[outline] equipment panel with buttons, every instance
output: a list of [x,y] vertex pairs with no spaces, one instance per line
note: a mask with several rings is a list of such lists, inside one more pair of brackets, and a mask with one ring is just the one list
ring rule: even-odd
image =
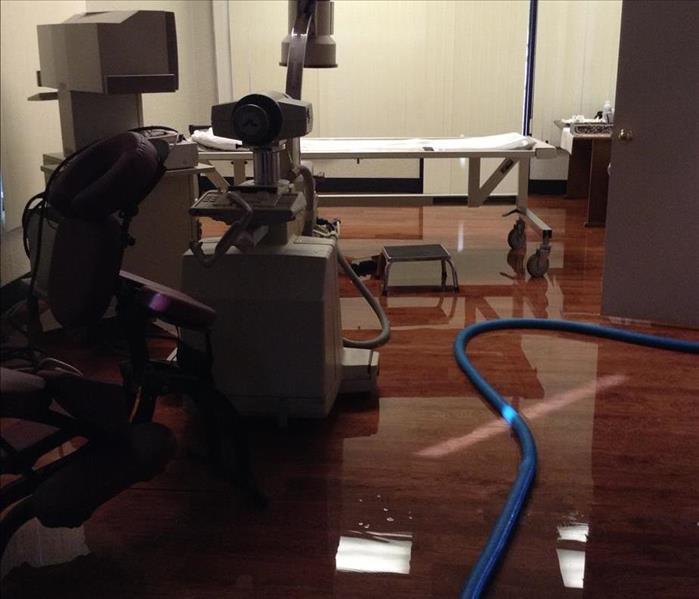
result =
[[232,199],[231,194],[237,194],[237,200],[241,199],[248,204],[253,211],[252,225],[272,224],[285,222],[293,220],[305,207],[305,200],[302,193],[291,191],[277,191],[272,188],[258,189],[249,186],[244,191],[240,190],[223,192],[216,190],[209,191],[202,195],[189,210],[190,215],[197,217],[205,217],[231,224],[241,218],[243,214],[242,210]]

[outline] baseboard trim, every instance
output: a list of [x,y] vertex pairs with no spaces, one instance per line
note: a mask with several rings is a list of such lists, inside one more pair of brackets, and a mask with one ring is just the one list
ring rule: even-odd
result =
[[566,192],[567,184],[566,180],[535,180],[533,179],[529,181],[528,189],[529,193],[532,193],[544,195],[564,195]]

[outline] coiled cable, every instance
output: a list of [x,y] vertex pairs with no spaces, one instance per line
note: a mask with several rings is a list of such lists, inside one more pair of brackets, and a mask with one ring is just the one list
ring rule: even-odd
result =
[[381,327],[381,332],[375,338],[367,340],[354,340],[343,337],[343,346],[353,348],[374,349],[384,345],[390,338],[391,329],[389,320],[385,312],[377,300],[360,278],[345,258],[338,245],[337,250],[338,261],[344,271],[368,303],[379,320]]
[[[377,317],[380,323],[381,331],[376,337],[366,340],[354,340],[343,337],[343,346],[348,348],[375,349],[387,343],[390,338],[390,322],[382,307],[345,258],[338,245],[337,250],[337,256],[338,262],[344,271],[367,302]],[[306,165],[298,165],[292,174],[302,176],[305,190],[304,194],[307,199],[307,217],[304,227],[304,235],[313,235],[313,227],[315,223],[317,210],[317,201],[315,189],[315,182],[311,171]],[[312,219],[309,226],[308,218]]]

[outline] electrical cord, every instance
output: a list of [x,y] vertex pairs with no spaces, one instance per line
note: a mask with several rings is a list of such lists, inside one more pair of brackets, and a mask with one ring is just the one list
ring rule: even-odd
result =
[[353,348],[374,349],[384,345],[390,338],[391,329],[389,320],[383,309],[375,297],[362,281],[346,259],[338,246],[337,251],[338,261],[344,271],[368,303],[379,320],[381,327],[381,332],[375,338],[367,340],[354,340],[343,337],[343,346]]
[[199,263],[208,268],[214,265],[232,246],[237,244],[240,240],[240,236],[246,232],[254,215],[254,210],[246,200],[237,192],[227,191],[226,196],[231,204],[235,204],[243,213],[240,219],[231,224],[227,230],[217,243],[212,254],[207,255],[202,248],[203,244],[201,240],[190,242],[190,249]]
[[[32,266],[32,273],[28,293],[29,300],[34,297],[34,293],[37,275],[39,270],[42,250],[42,242],[44,222],[46,221],[46,216],[49,193],[52,184],[60,173],[72,159],[94,145],[98,141],[95,141],[77,150],[65,158],[58,165],[53,171],[49,177],[44,191],[32,197],[27,204],[22,217],[24,245],[29,257],[28,234],[28,226],[32,215],[35,210],[39,210],[39,219],[36,244],[36,256]],[[42,199],[32,208],[32,203],[37,197]]]
[[37,276],[39,271],[42,251],[42,243],[44,223],[46,219],[46,210],[47,202],[45,197],[42,197],[36,208],[39,212],[39,217],[37,236],[36,255],[32,267],[32,271],[29,285],[28,296],[30,300],[35,297],[35,289]]
[[313,236],[317,212],[317,198],[315,190],[315,181],[312,173],[310,169],[301,163],[295,170],[294,174],[298,173],[302,178],[306,192],[305,194],[311,204],[306,206],[306,213],[303,231],[303,235]]
[[[31,262],[31,275],[26,298],[26,303],[30,311],[36,310],[36,297],[35,293],[36,283],[41,263],[43,244],[44,223],[55,230],[57,227],[51,225],[47,217],[49,193],[52,185],[58,176],[68,164],[73,159],[101,140],[97,140],[75,151],[63,159],[56,167],[50,175],[45,190],[31,197],[25,206],[22,216],[23,242],[25,251]],[[31,250],[29,242],[29,228],[32,217],[38,211],[38,220],[34,260],[31,260]],[[29,344],[26,349],[33,351],[33,347]],[[29,338],[29,330],[22,332]],[[33,316],[38,317],[38,313]]]
[[455,359],[467,377],[485,399],[513,429],[519,442],[522,456],[516,477],[504,506],[476,563],[472,569],[460,595],[460,599],[470,599],[480,597],[504,553],[536,475],[537,461],[536,445],[532,434],[524,419],[484,378],[466,356],[466,345],[475,337],[485,332],[513,329],[529,329],[566,332],[614,340],[654,348],[695,354],[699,354],[699,342],[662,337],[591,324],[570,321],[538,319],[503,319],[478,323],[468,326],[459,333],[454,344]]
[[[385,344],[390,338],[390,323],[382,307],[345,258],[338,245],[337,250],[337,256],[338,262],[360,293],[368,303],[379,320],[381,327],[381,332],[375,338],[366,340],[354,340],[343,337],[343,347],[369,349],[375,349]],[[304,235],[313,235],[313,230],[316,218],[317,206],[315,187],[315,181],[309,168],[302,164],[295,167],[292,171],[292,175],[302,175],[305,192],[309,205],[306,206],[307,216],[304,226]]]
[[28,233],[29,222],[34,212],[39,206],[41,202],[34,204],[37,199],[41,199],[43,201],[44,192],[41,192],[31,197],[27,202],[24,207],[21,219],[21,223],[23,231],[23,246],[27,257],[30,258],[29,238]]

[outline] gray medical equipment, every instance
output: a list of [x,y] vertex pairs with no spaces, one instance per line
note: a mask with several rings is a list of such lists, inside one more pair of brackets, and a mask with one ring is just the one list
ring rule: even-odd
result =
[[245,145],[253,149],[253,162],[255,183],[259,185],[275,185],[280,176],[281,162],[281,152],[286,145],[286,141],[300,138],[312,130],[313,120],[312,105],[308,102],[294,99],[283,93],[271,91],[263,93],[251,94],[236,102],[212,106],[212,128],[215,136],[240,139]]
[[312,105],[299,99],[306,42],[317,3],[304,1],[298,3],[298,13],[290,38],[286,93],[272,92],[248,95],[237,102],[212,107],[213,134],[239,139],[253,151],[254,179],[224,191],[206,192],[190,210],[191,215],[223,221],[231,226],[223,237],[193,244],[183,259],[183,289],[217,309],[217,319],[212,332],[212,344],[218,355],[212,368],[219,386],[241,412],[275,414],[283,421],[287,416],[322,417],[328,414],[339,391],[372,391],[378,370],[378,354],[372,350],[388,340],[389,330],[388,320],[373,296],[359,282],[361,291],[381,320],[383,333],[368,342],[343,340],[340,316],[338,261],[355,283],[358,279],[339,251],[335,239],[314,237],[316,197],[311,169],[298,161],[299,138],[312,130]]
[[219,353],[214,363],[214,375],[221,388],[241,412],[275,414],[282,420],[289,416],[326,417],[339,391],[367,391],[374,388],[378,367],[378,354],[367,348],[343,347],[337,271],[339,258],[336,240],[313,237],[309,215],[315,214],[315,192],[311,173],[305,165],[293,166],[287,177],[303,179],[303,191],[297,190],[293,182],[280,177],[281,159],[287,147],[284,137],[301,135],[310,130],[312,121],[310,104],[292,99],[281,93],[252,94],[235,103],[216,106],[212,108],[214,135],[238,138],[253,149],[254,179],[225,191],[210,191],[203,195],[190,210],[191,215],[223,221],[231,226],[221,238],[192,244],[192,251],[183,258],[183,290],[205,300],[218,311],[211,344]]
[[58,92],[37,94],[30,99],[39,100],[58,99],[64,153],[67,155],[96,140],[143,126],[142,93],[172,92],[178,90],[178,61],[174,13],[159,11],[113,11],[78,14],[62,23],[38,26],[40,70],[37,74],[39,86],[55,88]]

